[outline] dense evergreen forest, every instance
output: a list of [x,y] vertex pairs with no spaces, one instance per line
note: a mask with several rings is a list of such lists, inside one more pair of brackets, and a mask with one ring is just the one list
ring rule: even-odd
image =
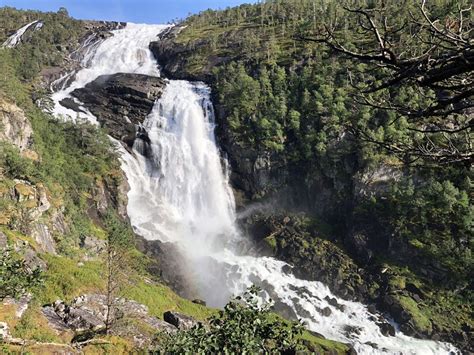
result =
[[[281,203],[282,214],[303,209],[309,219],[308,235],[295,242],[304,261],[319,249],[320,236],[339,245],[356,264],[375,276],[369,299],[378,299],[395,294],[401,307],[415,315],[415,332],[443,333],[455,328],[473,329],[471,315],[473,276],[472,133],[473,79],[472,10],[468,1],[345,1],[275,0],[218,11],[208,10],[186,19],[153,46],[167,75],[212,82],[218,113],[219,137],[233,167],[238,170],[232,177],[235,186],[252,202],[275,198],[291,199],[290,207]],[[245,176],[257,173],[240,169],[244,156],[262,157],[269,172],[260,186],[249,184]],[[280,257],[305,263],[288,251],[288,239],[269,243]],[[403,294],[407,288],[423,290],[431,295],[418,302]],[[388,267],[391,276],[379,274]]]

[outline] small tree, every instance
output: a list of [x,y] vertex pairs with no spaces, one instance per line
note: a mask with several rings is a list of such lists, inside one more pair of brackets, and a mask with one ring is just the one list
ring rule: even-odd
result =
[[69,17],[69,15],[68,10],[64,7],[60,7],[58,10],[58,14],[63,16],[65,17]]
[[132,233],[128,225],[123,221],[113,212],[109,212],[105,218],[105,227],[108,233],[105,255],[105,268],[106,288],[105,292],[106,300],[106,311],[105,330],[107,334],[110,333],[111,328],[115,322],[119,317],[120,312],[117,303],[117,299],[126,284],[129,266],[131,245],[132,241]]
[[0,301],[8,297],[18,298],[25,294],[27,291],[41,283],[41,270],[38,268],[31,270],[24,260],[15,254],[12,249],[8,248],[0,251]]

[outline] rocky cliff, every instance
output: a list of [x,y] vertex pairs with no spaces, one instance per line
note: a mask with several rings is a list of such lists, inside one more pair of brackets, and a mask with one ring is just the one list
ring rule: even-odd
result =
[[155,101],[161,96],[165,83],[165,79],[138,74],[125,74],[121,73],[108,76],[101,76],[81,89],[77,89],[72,92],[73,96],[81,101],[79,103],[71,99],[64,99],[61,104],[80,113],[82,105],[90,111],[98,120],[102,127],[104,127],[111,136],[126,143],[131,148],[136,138],[139,138],[148,143],[148,137],[146,131],[141,125],[153,107]]

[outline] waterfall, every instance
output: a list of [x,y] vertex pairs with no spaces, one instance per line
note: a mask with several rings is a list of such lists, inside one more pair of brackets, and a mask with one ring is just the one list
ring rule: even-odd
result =
[[[211,305],[222,307],[232,294],[242,293],[250,284],[257,284],[265,290],[265,295],[275,300],[280,306],[284,306],[305,322],[308,328],[332,339],[352,344],[359,354],[438,354],[459,353],[451,344],[411,338],[397,331],[395,336],[383,336],[377,324],[377,316],[370,313],[365,305],[336,298],[324,284],[297,279],[286,264],[273,258],[244,255],[239,247],[246,238],[239,233],[235,223],[235,207],[226,172],[214,138],[214,115],[210,99],[210,89],[203,84],[171,80],[168,84],[162,97],[156,101],[144,124],[150,140],[149,159],[140,154],[142,142],[137,138],[133,154],[118,145],[122,155],[123,165],[130,187],[128,213],[135,232],[150,240],[157,240],[174,243],[182,249],[187,258],[188,270],[201,296]],[[114,36],[103,41],[84,62],[85,68],[76,74],[76,80],[68,87],[55,94],[56,114],[64,115],[69,113],[59,103],[61,98],[67,97],[72,90],[83,86],[100,75],[127,72],[159,76],[157,65],[148,49],[148,44],[165,27],[145,25],[127,25],[126,29],[114,31]],[[323,316],[319,311],[327,306],[332,311],[329,317]],[[337,299],[336,305],[331,299]]]
[[34,21],[29,23],[25,25],[19,29],[6,40],[2,45],[2,47],[10,48],[14,48],[15,47],[20,43],[21,43],[23,36],[28,29],[33,25],[36,24],[34,30],[36,30],[40,29],[43,25],[43,23],[37,20]]

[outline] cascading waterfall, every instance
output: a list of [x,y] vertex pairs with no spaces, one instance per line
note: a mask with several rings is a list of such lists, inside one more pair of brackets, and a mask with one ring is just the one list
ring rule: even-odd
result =
[[2,47],[11,48],[15,47],[20,43],[21,43],[23,36],[28,29],[32,26],[35,25],[34,31],[35,29],[35,31],[43,27],[43,23],[37,20],[34,21],[29,23],[25,25],[19,29],[6,40],[2,45]]
[[[209,89],[204,84],[170,80],[163,95],[156,103],[143,124],[151,140],[149,159],[139,153],[142,142],[137,138],[133,155],[118,145],[122,153],[123,167],[130,185],[128,211],[132,225],[137,233],[150,240],[158,240],[175,243],[184,251],[197,290],[210,305],[222,306],[232,294],[242,293],[250,284],[259,284],[278,304],[288,306],[297,317],[305,321],[309,328],[331,339],[351,343],[360,354],[443,354],[459,352],[452,345],[440,342],[419,340],[404,335],[398,331],[394,337],[383,337],[374,317],[363,304],[337,299],[338,307],[329,304],[326,297],[335,298],[323,283],[300,280],[292,275],[285,263],[272,258],[241,255],[239,246],[244,240],[235,225],[235,210],[233,198],[214,137],[214,120]],[[65,115],[71,114],[58,103],[74,89],[82,87],[100,75],[120,72],[139,73],[157,76],[160,72],[147,46],[165,26],[129,25],[125,29],[113,31],[114,35],[103,42],[85,58],[84,64],[88,67],[76,73],[76,79],[70,86],[55,94],[56,114]],[[319,310],[328,306],[332,311],[329,317],[322,316]]]

